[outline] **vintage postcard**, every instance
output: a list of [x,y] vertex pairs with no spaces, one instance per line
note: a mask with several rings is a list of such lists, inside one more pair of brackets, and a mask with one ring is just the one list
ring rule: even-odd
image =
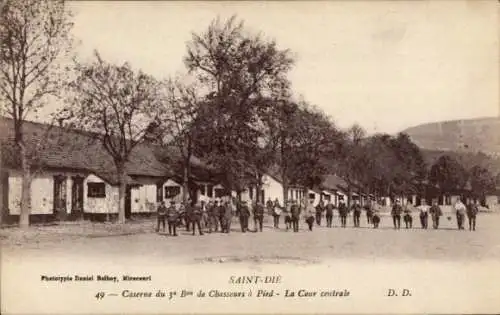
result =
[[395,313],[500,313],[500,154],[499,1],[84,1],[6,0],[0,2],[0,301],[2,314],[87,314],[278,313],[282,314]]

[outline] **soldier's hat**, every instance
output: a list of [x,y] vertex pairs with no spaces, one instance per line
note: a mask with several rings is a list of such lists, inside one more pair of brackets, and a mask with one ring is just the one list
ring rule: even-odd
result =
[[173,204],[175,203],[175,200],[171,200],[170,203]]

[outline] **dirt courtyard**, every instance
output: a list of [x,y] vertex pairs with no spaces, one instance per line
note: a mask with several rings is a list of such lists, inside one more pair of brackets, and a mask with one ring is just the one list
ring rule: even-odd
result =
[[[230,234],[213,233],[200,236],[193,236],[182,227],[177,238],[161,233],[154,233],[154,219],[128,224],[122,227],[111,224],[75,225],[64,225],[49,227],[35,227],[26,232],[15,228],[3,229],[0,235],[2,242],[2,257],[28,258],[34,256],[63,257],[68,255],[72,257],[141,257],[161,262],[190,263],[260,262],[271,263],[289,262],[302,263],[312,263],[332,259],[395,259],[410,260],[414,259],[456,261],[476,261],[487,260],[500,261],[500,214],[482,214],[478,217],[477,230],[473,232],[467,230],[457,231],[455,217],[450,222],[446,216],[442,217],[440,229],[421,230],[418,217],[414,216],[414,228],[406,230],[402,221],[401,230],[393,230],[391,217],[383,216],[380,229],[369,228],[363,216],[360,228],[352,228],[352,218],[348,219],[348,228],[338,228],[338,218],[334,217],[334,228],[326,228],[323,220],[323,226],[315,227],[313,232],[308,231],[305,223],[301,222],[299,234],[284,230],[283,221],[279,230],[273,229],[271,216],[266,218],[263,233],[248,232],[242,235],[235,219]],[[253,228],[252,221],[249,228]]]

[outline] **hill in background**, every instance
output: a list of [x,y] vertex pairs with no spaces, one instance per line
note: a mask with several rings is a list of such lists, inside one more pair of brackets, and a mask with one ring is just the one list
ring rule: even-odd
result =
[[404,130],[419,147],[425,150],[442,151],[477,152],[482,152],[489,155],[500,156],[500,117],[492,117],[490,118],[485,118],[449,121],[430,123],[420,125]]

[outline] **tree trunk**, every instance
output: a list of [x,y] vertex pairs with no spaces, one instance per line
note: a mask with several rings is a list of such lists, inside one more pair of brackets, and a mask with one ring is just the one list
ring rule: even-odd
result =
[[283,171],[282,174],[282,178],[283,196],[283,206],[286,207],[288,198],[288,192],[289,186],[288,188],[288,183],[287,179],[285,175],[285,171]]
[[119,195],[118,216],[118,222],[119,224],[123,224],[126,222],[125,205],[126,185],[127,187],[126,176],[125,167],[123,163],[121,163],[117,165],[117,169],[119,180]]
[[186,204],[188,198],[189,186],[189,161],[184,161],[183,183],[183,191],[182,195],[183,203]]
[[3,167],[3,146],[1,142],[0,143],[0,227],[2,226],[3,222],[3,217],[5,210],[6,206],[4,203],[4,195],[3,193],[5,188],[4,187],[4,177],[5,175]]
[[347,207],[350,208],[352,199],[352,193],[351,186],[352,185],[348,184],[348,191],[347,200],[348,198],[347,203]]
[[21,158],[22,169],[23,173],[22,182],[22,187],[20,207],[20,212],[19,225],[21,228],[25,228],[29,226],[30,222],[29,221],[31,210],[31,184],[32,180],[31,175],[31,167],[28,159],[25,145],[23,143],[19,143],[18,145]]

